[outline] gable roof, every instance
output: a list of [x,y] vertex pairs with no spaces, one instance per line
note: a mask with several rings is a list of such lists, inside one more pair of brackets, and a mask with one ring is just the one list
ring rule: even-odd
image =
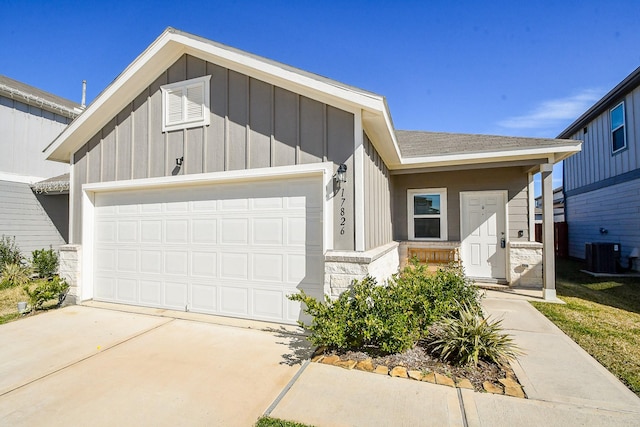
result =
[[348,111],[363,111],[363,121],[376,140],[385,139],[386,143],[381,151],[388,159],[399,161],[399,155],[385,97],[360,89],[265,58],[169,27],[110,84],[87,108],[84,113],[68,126],[44,151],[48,159],[64,162],[69,162],[71,154],[78,149],[125,106],[142,90],[151,84],[166,69],[184,54],[188,54],[240,72],[244,74]]
[[598,116],[603,112],[617,104],[625,95],[633,90],[640,85],[640,67],[638,67],[610,91],[605,95],[577,119],[558,135],[558,138],[569,138],[578,131]]
[[10,78],[6,76],[0,75],[0,94],[27,104],[70,118],[74,118],[82,111],[79,104]]
[[442,166],[450,164],[469,164],[502,161],[514,161],[546,158],[553,154],[553,162],[560,161],[580,150],[581,141],[543,138],[533,138],[487,135],[417,131],[396,130],[398,144],[404,164],[414,167],[418,164],[425,167],[430,166]]

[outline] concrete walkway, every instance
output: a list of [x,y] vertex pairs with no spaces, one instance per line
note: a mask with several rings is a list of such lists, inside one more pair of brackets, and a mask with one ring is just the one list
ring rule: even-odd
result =
[[529,399],[521,399],[457,389],[425,383],[356,371],[351,371],[320,364],[309,364],[270,414],[275,417],[307,423],[317,426],[475,426],[579,426],[583,425],[612,426],[640,426],[640,399],[520,296],[507,293],[489,292],[484,302],[485,311],[493,317],[503,319],[503,325],[526,354],[518,358],[513,367]]

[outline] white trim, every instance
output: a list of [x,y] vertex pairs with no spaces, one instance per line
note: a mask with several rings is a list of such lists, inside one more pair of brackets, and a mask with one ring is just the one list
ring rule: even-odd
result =
[[[407,211],[408,233],[408,239],[414,241],[448,241],[448,220],[447,197],[447,188],[426,188],[424,189],[407,189]],[[440,194],[440,212],[439,216],[440,220],[440,238],[419,238],[415,237],[414,222],[414,206],[413,199],[416,194]]]
[[[494,194],[499,194],[503,197],[504,213],[504,221],[505,249],[504,265],[505,271],[505,279],[510,283],[511,281],[509,265],[509,246],[510,242],[509,233],[509,222],[508,199],[508,190],[481,190],[477,191],[462,191],[459,193],[460,213],[460,244],[461,252],[460,256],[462,257],[463,246],[464,244],[464,239],[462,235],[463,225],[463,196],[477,194],[487,195]],[[496,279],[503,279],[501,278],[492,277]],[[464,264],[464,259],[461,260]]]
[[70,175],[69,206],[68,229],[68,240],[69,244],[76,244],[75,240],[76,238],[73,225],[75,222],[75,212],[74,195],[75,191],[80,191],[80,189],[74,188],[75,167],[75,163],[73,161],[73,154],[71,154],[70,163]]
[[137,190],[160,188],[171,188],[196,185],[205,185],[217,183],[226,183],[264,179],[276,179],[301,177],[313,175],[322,175],[322,185],[318,189],[321,193],[324,201],[323,212],[323,253],[334,248],[333,231],[333,198],[328,196],[327,188],[332,188],[333,183],[332,162],[312,164],[246,170],[164,177],[86,184],[82,185],[82,208],[83,252],[81,288],[79,292],[81,301],[93,298],[93,282],[95,199],[97,193],[114,191]]
[[48,178],[41,177],[24,175],[8,173],[4,172],[0,172],[0,181],[5,181],[21,183],[28,184],[32,184],[46,179]]
[[354,211],[355,251],[363,251],[366,249],[365,244],[365,191],[364,162],[364,149],[363,140],[362,117],[361,111],[357,111],[354,117],[354,154],[353,158],[354,178]]
[[[160,86],[162,94],[162,132],[166,132],[174,130],[206,126],[210,125],[210,118],[211,114],[210,107],[210,83],[211,75],[207,75],[202,77],[186,80]],[[201,117],[196,120],[190,120],[185,117],[187,111],[186,106],[187,97],[185,93],[186,90],[194,87],[202,88],[203,94],[203,101],[201,105]],[[181,98],[181,104],[183,108],[183,116],[181,120],[175,123],[168,124],[169,118],[169,108],[168,97],[169,93],[176,90],[182,91]]]
[[534,175],[531,171],[527,173],[528,181],[528,215],[529,237],[529,241],[534,242],[535,240],[535,199],[534,195],[535,191],[534,180]]

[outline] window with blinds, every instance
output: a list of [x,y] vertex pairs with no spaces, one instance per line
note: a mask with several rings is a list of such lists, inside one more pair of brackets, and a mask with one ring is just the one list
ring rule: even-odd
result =
[[210,113],[209,104],[210,98],[209,93],[210,75],[198,78],[192,79],[161,86],[163,106],[163,132],[174,130],[210,125]]

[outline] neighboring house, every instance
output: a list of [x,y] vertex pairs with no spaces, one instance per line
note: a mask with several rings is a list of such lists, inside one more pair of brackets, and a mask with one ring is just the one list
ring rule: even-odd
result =
[[[564,196],[563,187],[561,186],[553,190],[553,212],[554,222],[565,222],[564,208]],[[535,223],[542,223],[542,214],[543,204],[542,195],[540,195],[535,198]]]
[[0,76],[0,196],[2,200],[0,207],[0,235],[15,237],[16,242],[25,254],[30,254],[31,250],[52,247],[56,248],[67,242],[68,230],[69,182],[68,178],[69,166],[64,164],[46,160],[43,149],[66,128],[73,118],[80,114],[79,105],[67,100],[4,76]]
[[[80,300],[90,299],[290,323],[300,319],[300,306],[285,297],[300,290],[317,297],[327,294],[335,296],[368,273],[382,281],[395,272],[411,248],[458,251],[468,274],[479,280],[544,287],[544,297],[555,298],[553,246],[533,242],[533,174],[542,170],[545,201],[552,198],[551,175],[553,164],[580,150],[579,141],[436,133],[395,130],[384,97],[170,28],[146,49],[45,151],[49,159],[71,163],[71,243],[61,252],[74,297]],[[545,210],[547,241],[554,239],[551,202]]]
[[631,261],[637,271],[640,267],[637,256],[640,245],[640,66],[595,104],[560,134],[559,137],[585,141],[582,152],[564,161],[564,185],[566,212],[569,235],[569,255],[576,258],[585,259],[585,243],[601,242],[620,243],[622,263],[625,268]]

